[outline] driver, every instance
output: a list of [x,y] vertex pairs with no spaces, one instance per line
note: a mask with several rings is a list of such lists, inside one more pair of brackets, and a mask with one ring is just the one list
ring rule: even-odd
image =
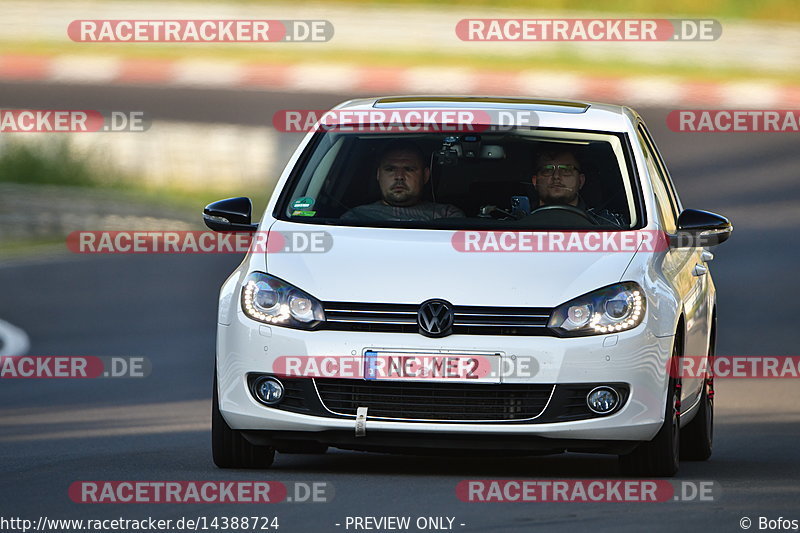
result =
[[349,210],[340,217],[345,220],[429,221],[433,219],[466,216],[460,209],[452,205],[422,201],[423,186],[430,180],[430,170],[423,152],[415,142],[404,140],[394,140],[381,153],[376,176],[381,191],[382,199],[370,204],[362,205]]
[[597,224],[613,224],[620,227],[627,225],[623,217],[606,209],[600,210],[587,207],[579,193],[586,180],[582,167],[573,149],[562,146],[557,146],[546,150],[539,154],[536,160],[535,172],[531,178],[532,182],[538,193],[539,207],[551,205],[568,205],[584,210],[591,219]]

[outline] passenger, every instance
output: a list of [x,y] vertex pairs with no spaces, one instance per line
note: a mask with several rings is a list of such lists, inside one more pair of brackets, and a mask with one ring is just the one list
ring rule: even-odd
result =
[[557,147],[541,153],[536,160],[536,168],[531,180],[538,193],[539,207],[550,205],[569,205],[583,210],[597,224],[613,224],[620,227],[628,225],[624,217],[607,209],[597,209],[586,205],[580,195],[580,191],[586,181],[581,165],[574,151],[568,147]]

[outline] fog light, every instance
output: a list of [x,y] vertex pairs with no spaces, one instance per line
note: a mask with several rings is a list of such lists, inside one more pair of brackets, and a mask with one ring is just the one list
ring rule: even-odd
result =
[[262,403],[269,405],[277,405],[282,400],[284,393],[284,388],[282,384],[278,379],[271,377],[260,377],[254,383],[253,388],[256,398]]
[[602,386],[594,388],[587,396],[587,404],[590,410],[598,414],[606,414],[611,412],[619,405],[619,394],[613,389],[606,386]]

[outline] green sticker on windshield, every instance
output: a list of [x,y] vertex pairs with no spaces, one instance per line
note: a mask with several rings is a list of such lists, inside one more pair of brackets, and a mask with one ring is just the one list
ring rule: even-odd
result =
[[306,210],[311,208],[315,204],[315,199],[311,197],[302,197],[295,199],[292,203],[291,207],[296,210]]
[[292,212],[292,216],[315,216],[316,212],[317,211],[303,210],[296,210]]

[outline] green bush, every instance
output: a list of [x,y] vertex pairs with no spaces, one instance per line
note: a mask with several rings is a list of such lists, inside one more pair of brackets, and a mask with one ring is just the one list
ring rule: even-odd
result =
[[53,184],[79,186],[104,186],[115,185],[117,180],[109,181],[108,177],[118,175],[118,173],[109,172],[109,166],[101,162],[97,154],[89,153],[82,154],[73,149],[67,139],[50,140],[46,142],[26,142],[0,139],[0,182],[10,182],[28,184]]

